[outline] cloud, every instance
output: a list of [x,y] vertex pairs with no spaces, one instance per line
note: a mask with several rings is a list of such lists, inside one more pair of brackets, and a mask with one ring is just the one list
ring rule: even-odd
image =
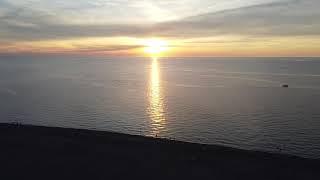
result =
[[5,39],[10,39],[16,41],[41,40],[64,39],[69,39],[83,37],[102,37],[125,36],[140,36],[145,35],[149,33],[146,26],[130,25],[71,25],[49,24],[29,24],[18,24],[13,22],[15,21],[10,21],[2,31],[2,33],[5,33]]
[[213,13],[209,13],[197,16],[187,18],[174,22],[166,23],[159,25],[159,29],[163,29],[160,33],[164,35],[183,36],[208,36],[226,34],[240,35],[257,36],[295,36],[316,35],[320,35],[320,12],[317,7],[320,7],[320,1],[314,0],[307,1],[291,0],[292,1],[279,2],[245,7]]
[[[86,37],[103,37],[126,36],[136,37],[155,36],[173,37],[177,38],[182,37],[206,37],[222,35],[238,35],[262,37],[275,36],[297,36],[320,35],[320,12],[317,8],[320,7],[320,1],[316,0],[310,0],[306,1],[300,0],[277,1],[266,4],[249,6],[212,12],[168,22],[152,24],[153,23],[146,23],[141,21],[132,23],[125,22],[96,24],[92,23],[82,24],[69,24],[54,15],[44,10],[35,10],[26,6],[20,7],[0,0],[0,5],[4,5],[8,10],[4,13],[0,14],[0,36],[3,41],[34,41],[56,39],[68,39]],[[110,1],[109,5],[116,5],[117,1]],[[98,0],[93,6],[103,2]]]

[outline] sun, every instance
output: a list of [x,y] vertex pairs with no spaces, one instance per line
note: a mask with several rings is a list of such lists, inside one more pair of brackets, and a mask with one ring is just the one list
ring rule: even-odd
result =
[[169,49],[168,42],[164,40],[158,39],[149,39],[145,41],[144,46],[145,46],[144,48],[144,52],[150,55],[154,56],[158,56]]

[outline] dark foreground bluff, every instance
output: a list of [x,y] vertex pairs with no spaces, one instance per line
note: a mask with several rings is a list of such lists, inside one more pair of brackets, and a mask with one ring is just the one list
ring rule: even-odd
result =
[[21,179],[69,179],[85,179],[89,180],[100,179],[243,179],[268,180],[279,179],[283,180],[292,179],[320,179],[320,161],[280,155],[240,150],[216,146],[195,144],[135,136],[114,133],[69,129],[26,126],[21,126],[2,124],[0,128],[0,179],[6,180]]

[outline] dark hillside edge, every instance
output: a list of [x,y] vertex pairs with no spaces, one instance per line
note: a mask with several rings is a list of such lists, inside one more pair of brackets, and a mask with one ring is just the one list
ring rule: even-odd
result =
[[0,179],[7,179],[112,179],[191,179],[257,179],[261,180],[282,179],[320,179],[320,160],[315,160],[285,155],[243,150],[219,146],[188,143],[176,141],[116,133],[65,128],[45,127],[25,125],[0,124]]

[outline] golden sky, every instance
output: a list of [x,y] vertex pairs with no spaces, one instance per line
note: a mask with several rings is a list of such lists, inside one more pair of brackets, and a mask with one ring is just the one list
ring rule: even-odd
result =
[[11,54],[21,53],[62,54],[91,54],[125,56],[146,56],[153,54],[164,56],[298,56],[320,56],[320,10],[320,0],[228,0],[164,0],[160,1],[150,0],[133,1],[129,0],[82,0],[72,1],[58,0],[54,1],[44,0],[0,0],[0,53]]

